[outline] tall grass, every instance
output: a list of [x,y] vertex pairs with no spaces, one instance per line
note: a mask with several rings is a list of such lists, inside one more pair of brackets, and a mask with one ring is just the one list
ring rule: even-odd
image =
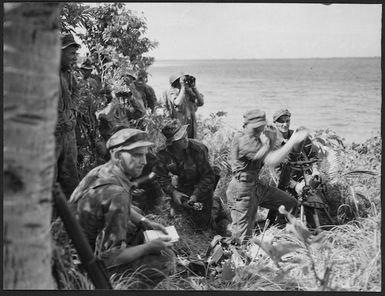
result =
[[[180,214],[170,216],[170,209],[164,205],[162,214],[149,216],[150,218],[165,225],[175,225],[180,236],[180,241],[174,245],[173,249],[177,256],[179,263],[176,273],[159,283],[154,289],[159,290],[239,290],[264,291],[381,291],[381,251],[380,247],[381,231],[381,166],[382,151],[381,138],[378,133],[363,143],[359,144],[345,145],[343,139],[330,130],[315,131],[311,136],[320,149],[320,154],[323,158],[320,167],[323,179],[327,181],[332,215],[339,224],[324,232],[323,243],[307,245],[287,229],[272,227],[267,230],[263,239],[272,238],[273,245],[297,244],[298,248],[282,256],[279,261],[279,265],[255,244],[251,243],[238,249],[242,263],[236,267],[230,261],[231,269],[227,272],[211,273],[213,266],[207,267],[204,274],[191,270],[184,262],[196,260],[201,261],[215,233],[210,232],[202,233],[194,233]],[[227,115],[221,111],[203,120],[198,120],[198,129],[199,139],[209,147],[210,163],[221,168],[221,178],[215,193],[225,200],[225,192],[231,176],[231,169],[229,163],[229,147],[235,131],[224,125],[223,117]],[[55,265],[59,266],[60,282],[59,289],[93,289],[92,285],[86,275],[80,271],[77,265],[73,263],[75,251],[68,248],[68,241],[60,240],[60,232],[54,226],[52,230],[63,262]],[[159,133],[164,117],[155,115],[142,123],[156,144],[155,151],[164,144],[164,137]],[[115,289],[131,289],[136,283],[135,272],[122,277],[112,277],[111,281]],[[276,184],[268,169],[264,168],[261,172],[261,179],[272,185]]]

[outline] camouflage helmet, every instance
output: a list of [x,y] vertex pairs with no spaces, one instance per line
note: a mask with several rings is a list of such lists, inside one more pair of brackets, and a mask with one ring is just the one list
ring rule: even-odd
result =
[[126,150],[132,150],[136,148],[143,147],[148,147],[154,144],[148,140],[147,136],[147,132],[141,130],[128,128],[125,128],[118,131],[112,135],[109,139],[106,144],[106,148],[109,150],[115,149],[115,151]]

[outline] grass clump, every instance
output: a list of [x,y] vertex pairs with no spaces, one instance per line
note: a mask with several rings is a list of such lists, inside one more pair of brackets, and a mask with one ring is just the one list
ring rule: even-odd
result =
[[[217,265],[202,265],[200,270],[192,268],[186,262],[204,262],[204,257],[215,232],[194,233],[187,222],[178,212],[171,215],[171,210],[166,203],[157,214],[153,214],[148,217],[165,225],[175,225],[181,239],[173,247],[179,262],[176,273],[160,282],[154,289],[159,290],[236,290],[259,291],[338,291],[381,292],[381,250],[380,246],[381,228],[381,138],[378,133],[363,143],[346,145],[343,140],[331,130],[322,130],[310,134],[319,149],[321,160],[319,167],[321,176],[327,185],[330,211],[337,225],[330,226],[330,230],[311,234],[294,220],[283,230],[273,226],[266,230],[259,230],[248,245],[238,247],[231,251],[239,256],[222,259]],[[198,121],[198,133],[202,142],[208,147],[210,162],[221,169],[221,177],[215,193],[226,201],[225,193],[231,177],[231,169],[229,163],[230,144],[235,131],[225,125],[223,119],[227,115],[221,111],[203,120]],[[63,233],[56,227],[51,228],[58,249],[56,259],[61,258],[56,264],[59,268],[60,282],[59,289],[93,289],[92,284],[76,263],[76,251],[70,249],[68,241],[61,239]],[[160,115],[154,115],[141,124],[151,132],[150,136],[156,144],[156,150],[165,143],[160,131],[164,117]],[[110,278],[114,289],[130,289],[136,285],[138,270],[124,276]],[[261,171],[261,179],[269,184],[274,185],[275,181],[267,167]]]

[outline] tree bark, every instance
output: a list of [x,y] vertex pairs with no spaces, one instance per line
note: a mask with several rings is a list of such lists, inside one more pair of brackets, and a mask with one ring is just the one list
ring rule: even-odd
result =
[[58,16],[61,6],[57,3],[4,3],[4,119],[4,171],[3,246],[3,289],[55,289],[51,268],[52,244],[50,226],[52,210],[52,198],[51,193],[53,181],[55,160],[55,149],[54,132],[57,116],[57,111],[59,83],[60,41],[58,26]]

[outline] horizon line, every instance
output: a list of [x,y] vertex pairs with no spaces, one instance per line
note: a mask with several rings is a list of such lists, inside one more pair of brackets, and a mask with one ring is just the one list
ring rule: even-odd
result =
[[215,60],[273,60],[302,59],[346,59],[367,58],[381,58],[381,56],[358,56],[354,57],[302,57],[304,58],[299,57],[275,58],[188,58],[168,59],[161,59],[155,58],[155,61],[180,61],[187,60],[194,61]]

